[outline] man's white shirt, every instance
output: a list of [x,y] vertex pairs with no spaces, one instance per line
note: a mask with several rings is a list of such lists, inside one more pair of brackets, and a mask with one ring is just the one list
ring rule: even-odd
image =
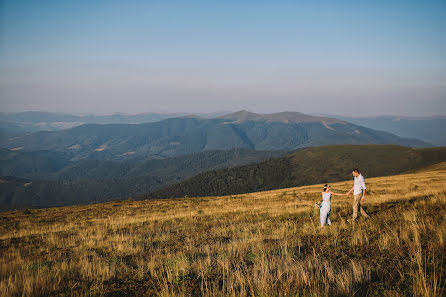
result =
[[363,189],[366,189],[366,186],[364,178],[362,175],[363,174],[361,174],[354,178],[354,195],[357,195],[362,193]]

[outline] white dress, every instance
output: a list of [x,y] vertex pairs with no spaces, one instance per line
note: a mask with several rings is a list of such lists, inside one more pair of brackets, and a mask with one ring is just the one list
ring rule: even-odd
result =
[[331,222],[329,216],[330,216],[331,206],[331,193],[324,193],[326,192],[322,193],[323,201],[321,205],[320,212],[320,218],[321,226],[327,225],[331,225]]

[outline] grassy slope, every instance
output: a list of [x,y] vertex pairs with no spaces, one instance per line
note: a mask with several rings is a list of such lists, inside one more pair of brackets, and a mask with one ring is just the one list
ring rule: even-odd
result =
[[[117,202],[94,205],[34,210],[27,212],[0,213],[0,296],[10,296],[19,294],[30,295],[80,295],[233,296],[441,296],[445,293],[446,185],[446,162],[426,170],[409,174],[367,179],[369,191],[365,206],[371,217],[351,226],[344,221],[351,215],[351,197],[334,198],[332,210],[333,225],[322,229],[318,227],[319,213],[312,206],[320,197],[321,185],[317,185],[232,196],[166,200]],[[333,183],[334,190],[346,191],[351,187],[352,181]]]
[[147,198],[167,198],[193,196],[227,195],[313,184],[344,180],[349,177],[352,168],[359,167],[366,177],[380,176],[396,174],[446,160],[446,147],[419,149],[393,145],[331,145],[333,146],[314,147],[301,150],[284,157],[275,158],[255,164],[205,172],[179,183],[143,196]]

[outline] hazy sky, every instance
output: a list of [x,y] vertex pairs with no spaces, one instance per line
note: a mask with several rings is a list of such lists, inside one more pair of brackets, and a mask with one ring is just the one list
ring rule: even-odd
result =
[[385,0],[357,1],[143,1],[44,1],[0,0],[0,111],[40,110],[89,113],[138,112],[204,112],[246,109],[257,112],[293,111],[355,115],[395,114],[410,115],[446,114],[446,0],[399,1]]

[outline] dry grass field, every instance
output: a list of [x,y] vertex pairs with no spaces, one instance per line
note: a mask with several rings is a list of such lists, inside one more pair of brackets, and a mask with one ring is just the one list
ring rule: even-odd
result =
[[[418,172],[388,177],[366,179],[369,190],[364,206],[372,217],[351,225],[345,221],[351,216],[352,197],[332,197],[332,226],[319,228],[319,211],[313,208],[314,203],[320,199],[321,185],[310,186],[231,196],[149,201],[122,201],[93,205],[0,213],[0,296],[7,296],[268,296],[445,296],[446,188],[446,162]],[[352,181],[332,183],[333,191],[346,191],[352,186]]]

